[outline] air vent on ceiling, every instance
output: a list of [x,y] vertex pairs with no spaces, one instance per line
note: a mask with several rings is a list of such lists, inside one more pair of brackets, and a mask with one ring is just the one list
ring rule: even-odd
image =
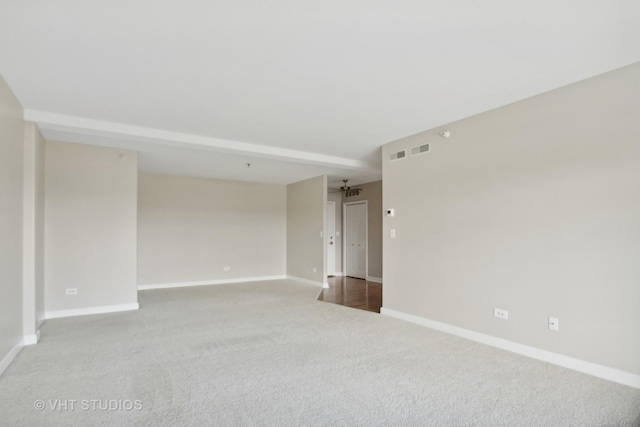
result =
[[389,161],[394,161],[402,159],[406,157],[406,150],[403,150],[398,152],[392,153],[389,154]]
[[425,145],[415,146],[417,147],[412,147],[410,152],[412,157],[413,156],[423,154],[430,151],[430,144],[423,144]]

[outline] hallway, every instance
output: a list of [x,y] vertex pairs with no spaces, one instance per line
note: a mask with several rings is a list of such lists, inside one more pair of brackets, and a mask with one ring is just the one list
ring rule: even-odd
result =
[[317,300],[350,307],[379,313],[382,305],[382,284],[365,280],[348,277],[328,277],[329,288],[322,291]]

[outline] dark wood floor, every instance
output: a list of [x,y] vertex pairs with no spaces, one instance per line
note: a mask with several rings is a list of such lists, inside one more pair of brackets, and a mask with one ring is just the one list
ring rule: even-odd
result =
[[349,277],[328,277],[329,288],[322,291],[318,298],[321,301],[342,305],[350,307],[379,313],[382,305],[382,284]]

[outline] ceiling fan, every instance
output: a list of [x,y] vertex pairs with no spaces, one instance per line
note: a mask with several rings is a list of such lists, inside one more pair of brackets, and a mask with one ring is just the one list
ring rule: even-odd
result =
[[347,179],[341,181],[343,181],[344,185],[339,188],[339,190],[334,190],[331,192],[335,192],[342,191],[345,195],[346,197],[350,197],[357,196],[364,190],[361,188],[351,188],[351,187],[347,185],[348,181]]

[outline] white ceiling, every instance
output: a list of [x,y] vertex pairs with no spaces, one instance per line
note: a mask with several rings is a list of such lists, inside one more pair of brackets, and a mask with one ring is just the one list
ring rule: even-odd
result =
[[51,0],[44,2],[3,0],[0,4],[0,72],[25,108],[27,118],[38,122],[47,138],[129,148],[140,151],[140,170],[286,184],[326,172],[336,184],[344,175],[355,184],[380,178],[379,147],[384,143],[640,61],[640,3],[636,0],[443,1],[370,0],[347,1],[239,0],[231,1],[123,0],[99,1]]

